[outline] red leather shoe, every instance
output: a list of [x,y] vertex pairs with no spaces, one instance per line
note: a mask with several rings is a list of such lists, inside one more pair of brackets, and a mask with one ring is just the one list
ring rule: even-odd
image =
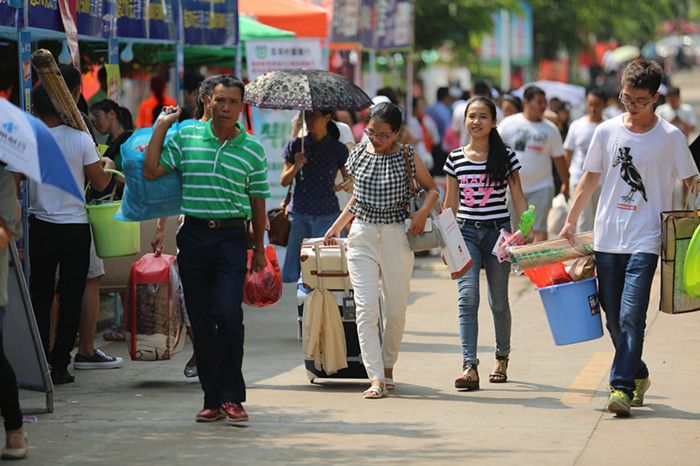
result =
[[226,415],[227,421],[233,423],[248,421],[249,417],[242,405],[238,403],[224,402],[221,407],[222,412]]
[[196,414],[196,422],[213,422],[221,419],[224,417],[224,413],[222,412],[221,408],[205,408],[201,410]]

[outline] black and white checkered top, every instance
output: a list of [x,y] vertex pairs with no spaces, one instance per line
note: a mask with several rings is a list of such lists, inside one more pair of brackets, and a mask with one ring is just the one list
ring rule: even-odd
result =
[[[354,195],[356,202],[350,210],[358,220],[369,223],[382,224],[403,223],[408,216],[407,205],[409,198],[409,193],[405,162],[401,151],[389,154],[376,154],[369,151],[366,144],[358,144],[351,152],[345,166],[348,172],[354,179]],[[414,178],[415,174],[414,152],[410,144],[405,146]]]

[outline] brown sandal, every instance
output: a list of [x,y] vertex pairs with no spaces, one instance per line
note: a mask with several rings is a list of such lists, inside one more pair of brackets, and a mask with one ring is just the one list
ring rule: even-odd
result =
[[498,369],[491,372],[489,376],[489,383],[505,383],[508,378],[506,372],[508,367],[509,357],[507,356],[496,356],[496,360],[499,361]]
[[106,331],[103,333],[103,337],[106,341],[117,342],[125,341],[125,335],[118,330],[116,329],[113,329]]
[[[465,368],[464,374],[456,379],[454,383],[456,389],[470,391],[479,389],[479,379],[478,370],[476,365],[471,365]],[[476,375],[476,379],[468,378],[467,376],[471,370]]]

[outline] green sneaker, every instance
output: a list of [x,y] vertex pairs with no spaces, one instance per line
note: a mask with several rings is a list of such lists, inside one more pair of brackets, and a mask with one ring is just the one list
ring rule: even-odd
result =
[[610,389],[611,393],[607,404],[607,408],[609,412],[614,413],[618,417],[628,417],[630,414],[630,398],[627,394],[620,390],[611,387]]
[[651,383],[649,377],[641,379],[635,379],[635,388],[633,392],[633,397],[631,401],[631,407],[639,407],[643,406],[644,395],[650,386]]

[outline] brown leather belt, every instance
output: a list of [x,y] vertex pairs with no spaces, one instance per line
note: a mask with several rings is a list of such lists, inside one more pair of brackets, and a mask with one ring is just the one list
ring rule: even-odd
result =
[[211,229],[218,229],[241,228],[245,228],[245,219],[241,217],[216,219],[207,219],[189,216],[185,216],[185,222],[196,225],[205,226]]

